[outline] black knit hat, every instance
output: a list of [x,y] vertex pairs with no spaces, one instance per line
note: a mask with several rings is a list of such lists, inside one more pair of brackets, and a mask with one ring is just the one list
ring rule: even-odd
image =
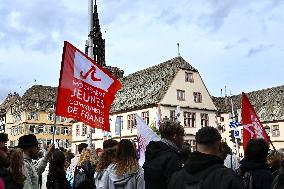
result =
[[217,129],[213,127],[209,127],[208,126],[204,127],[198,130],[198,132],[197,132],[195,137],[196,141],[196,143],[201,144],[211,144],[221,140],[222,137],[221,136]]
[[28,135],[24,135],[19,138],[19,142],[17,147],[21,148],[26,147],[35,146],[39,144],[40,144],[37,139],[35,135],[34,134],[30,134]]

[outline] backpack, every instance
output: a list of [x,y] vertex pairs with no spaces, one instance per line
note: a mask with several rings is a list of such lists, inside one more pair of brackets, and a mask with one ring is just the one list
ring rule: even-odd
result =
[[236,172],[242,179],[245,187],[243,188],[246,189],[253,189],[253,175],[252,171],[244,171],[240,168],[239,167],[236,171]]
[[198,177],[198,179],[194,182],[192,182],[188,183],[185,179],[184,182],[185,183],[183,187],[185,189],[200,189],[202,188],[202,184],[203,182],[206,178],[207,177],[217,169],[220,168],[225,168],[225,166],[221,164],[217,164],[215,165],[214,165],[210,167],[209,167],[202,172]]
[[95,170],[94,165],[93,165],[89,162],[85,162],[80,166],[76,166],[74,175],[74,179],[73,184],[74,188],[81,188],[82,186],[86,186],[90,187],[93,186],[93,177]]

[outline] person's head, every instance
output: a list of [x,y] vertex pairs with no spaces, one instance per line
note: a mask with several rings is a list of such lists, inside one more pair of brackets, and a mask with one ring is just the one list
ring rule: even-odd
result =
[[88,147],[89,146],[85,143],[80,143],[78,146],[78,151],[80,155],[82,151]]
[[96,166],[96,171],[99,172],[105,170],[110,164],[114,162],[116,157],[116,153],[117,149],[115,148],[109,148],[105,150],[104,150],[100,156],[99,156],[97,165]]
[[280,167],[281,161],[282,161],[282,157],[281,152],[273,150],[272,152],[268,154],[267,159],[267,164],[271,167]]
[[98,157],[103,153],[103,149],[99,148],[98,147],[95,151],[96,153],[96,157]]
[[0,150],[0,168],[4,167],[5,168],[9,167],[10,163],[10,159],[9,155],[6,151]]
[[40,147],[36,137],[34,134],[30,134],[28,135],[24,135],[19,138],[19,140],[18,147],[22,149],[23,149],[24,154],[28,156],[33,159],[38,159],[38,155]]
[[258,162],[266,162],[267,154],[268,156],[269,147],[268,143],[263,139],[250,139],[248,143],[247,144],[245,152],[245,158],[249,160],[252,160]]
[[118,145],[116,159],[117,166],[116,167],[116,174],[119,176],[123,175],[125,173],[131,173],[129,174],[136,172],[138,168],[138,163],[136,159],[136,152],[135,148],[133,144],[130,140],[124,139],[122,139],[119,143]]
[[223,149],[222,158],[225,159],[226,159],[227,155],[232,155],[233,154],[231,149],[226,142],[221,142]]
[[69,166],[71,164],[71,160],[76,156],[70,151],[72,150],[67,150],[69,151],[64,152],[66,157],[67,166]]
[[204,127],[200,129],[199,129],[195,136],[197,147],[197,151],[198,151],[202,153],[214,155],[221,156],[222,150],[221,140],[221,136],[217,129],[213,127]]
[[16,181],[20,183],[23,183],[25,179],[24,172],[24,165],[23,150],[19,148],[15,148],[10,150],[10,163],[9,170],[12,174]]
[[94,156],[91,150],[87,148],[85,149],[81,152],[81,153],[78,163],[79,166],[83,163],[87,161],[89,161],[93,163],[95,162]]
[[59,169],[63,169],[63,171],[66,165],[66,157],[64,152],[58,149],[56,149],[53,154],[53,158],[50,161],[51,166],[54,167],[58,168]]
[[4,133],[0,133],[0,149],[4,151],[7,151],[7,147],[6,144],[8,141],[8,134]]
[[103,142],[103,150],[107,150],[105,149],[116,147],[118,143],[118,141],[111,139],[109,139]]
[[181,149],[184,142],[184,137],[185,133],[184,129],[180,124],[180,123],[170,121],[166,121],[162,123],[160,127],[161,138],[163,138],[167,139],[171,141],[175,144]]

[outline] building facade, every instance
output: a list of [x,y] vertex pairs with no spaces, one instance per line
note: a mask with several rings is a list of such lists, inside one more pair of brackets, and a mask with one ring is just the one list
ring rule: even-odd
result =
[[[102,143],[104,139],[111,138],[116,139],[125,138],[137,141],[137,133],[135,115],[136,113],[143,118],[146,123],[151,127],[156,127],[157,117],[157,113],[161,111],[161,120],[167,119],[180,122],[185,129],[186,134],[185,141],[189,142],[194,150],[196,146],[194,136],[198,129],[205,126],[217,126],[216,113],[216,108],[206,87],[197,69],[193,67],[181,57],[177,57],[157,65],[134,73],[122,78],[121,82],[123,86],[118,92],[111,109],[110,119],[111,133],[104,133],[95,129],[93,136],[93,142],[96,147],[102,147]],[[82,142],[86,142],[87,136],[84,135],[85,131],[80,130],[80,123],[75,123],[72,128],[73,134],[72,150],[75,152],[78,145]],[[78,129],[78,133],[74,130]],[[83,132],[84,137],[80,132]]]
[[[253,105],[258,116],[276,149],[284,149],[284,94],[284,86],[279,86],[266,89],[251,92],[247,93],[247,95],[252,105]],[[231,99],[233,103],[234,113],[238,121],[241,122],[241,94],[229,97],[214,97],[212,98],[217,108],[218,112],[218,127],[224,139],[229,145],[229,146],[233,147],[233,142],[230,141],[230,132],[229,124],[232,119],[232,113]],[[242,126],[240,125],[238,128],[242,138]],[[243,155],[243,149],[241,143],[239,152]]]
[[8,145],[12,147],[17,145],[20,136],[28,134],[35,134],[44,147],[52,142],[53,138],[53,134],[55,131],[55,139],[59,146],[67,148],[70,147],[72,138],[71,133],[72,120],[58,116],[55,116],[55,103],[57,95],[57,88],[47,86],[35,85],[28,89],[21,98],[19,95],[12,97],[8,95],[8,96],[2,105],[3,108],[6,102],[5,111],[5,132],[8,133],[9,140]]

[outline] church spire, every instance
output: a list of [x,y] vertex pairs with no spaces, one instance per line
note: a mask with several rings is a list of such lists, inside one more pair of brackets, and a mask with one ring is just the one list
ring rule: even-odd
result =
[[96,0],[95,0],[93,16],[93,30],[91,34],[92,35],[93,49],[94,60],[100,65],[102,66],[106,66],[105,59],[105,39],[102,38],[102,35],[100,27],[99,19],[98,15],[97,4]]

